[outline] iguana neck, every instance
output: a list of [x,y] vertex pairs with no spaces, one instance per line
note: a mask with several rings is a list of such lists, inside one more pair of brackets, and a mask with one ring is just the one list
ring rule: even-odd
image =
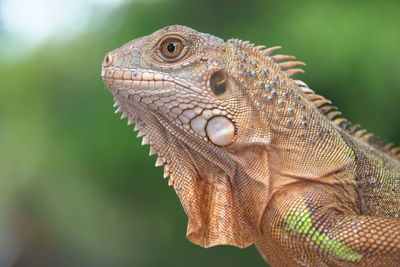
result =
[[[255,107],[264,119],[262,123],[268,125],[270,132],[270,142],[268,145],[269,156],[272,170],[277,174],[287,177],[300,177],[303,179],[316,179],[316,177],[326,177],[330,174],[342,169],[347,169],[354,160],[353,153],[354,153],[342,137],[339,129],[337,128],[318,111],[314,104],[307,100],[293,81],[287,77],[282,71],[278,71],[270,84],[272,84],[264,95],[253,95],[253,101]],[[325,166],[327,161],[333,161],[337,163],[331,166]],[[325,157],[318,156],[325,155]]]

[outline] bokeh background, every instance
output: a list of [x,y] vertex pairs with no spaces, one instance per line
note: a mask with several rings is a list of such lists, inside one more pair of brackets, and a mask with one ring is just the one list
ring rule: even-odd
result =
[[235,37],[270,46],[283,45],[282,53],[293,54],[307,63],[306,75],[297,75],[318,92],[334,102],[351,121],[357,122],[377,134],[400,144],[399,104],[400,96],[400,46],[399,1],[351,1],[347,0],[323,1],[204,0],[200,1],[178,0],[90,0],[86,1],[72,0],[0,0],[0,267],[19,266],[47,267],[54,266],[100,267],[107,266],[265,266],[254,246],[243,250],[224,246],[205,249],[192,244],[185,239],[186,217],[174,192],[162,178],[162,169],[154,167],[155,157],[148,157],[148,147],[141,146],[132,129],[114,113],[113,100],[103,85],[100,76],[101,61],[107,52],[134,38],[151,33],[161,27],[172,24],[182,24],[225,38]]

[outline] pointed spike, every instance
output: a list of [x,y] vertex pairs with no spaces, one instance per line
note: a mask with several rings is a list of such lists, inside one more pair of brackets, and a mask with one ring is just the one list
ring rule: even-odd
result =
[[382,147],[384,148],[382,149],[389,151],[394,145],[394,143],[388,143]]
[[340,125],[341,128],[345,130],[347,130],[347,129],[352,123],[349,121],[347,120],[341,124]]
[[117,101],[115,101],[113,105],[113,107],[117,107],[119,105]]
[[263,45],[258,45],[253,48],[255,48],[259,50],[265,49],[267,47]]
[[298,68],[292,68],[294,69],[290,69],[286,70],[287,75],[290,77],[298,73],[302,73],[306,72],[302,69]]
[[123,119],[127,118],[127,115],[124,113],[123,112],[120,118]]
[[147,137],[145,136],[143,136],[141,144],[144,145],[150,144],[149,143],[149,141]]
[[170,178],[168,180],[168,184],[169,186],[173,186],[174,184],[174,176],[173,178],[172,174],[170,174]]
[[339,111],[332,111],[328,113],[327,112],[326,117],[330,120],[331,120],[336,117],[341,115],[343,114]]
[[283,48],[280,46],[273,46],[275,47],[271,47],[266,49],[262,51],[262,55],[263,54],[267,56],[269,56],[273,51]]
[[355,124],[351,126],[347,129],[351,134],[354,134],[357,129],[361,127],[360,126],[359,124]]
[[156,161],[155,166],[158,167],[163,165],[163,162],[161,158],[162,157],[158,157]]
[[307,87],[300,87],[300,88],[304,93],[309,94],[315,94],[315,92],[311,89]]
[[282,70],[285,70],[296,66],[301,65],[305,66],[306,64],[304,62],[298,61],[289,61],[280,63],[279,64]]
[[139,125],[136,123],[134,127],[134,131],[139,131],[140,129]]
[[400,151],[400,145],[399,147],[395,147],[390,150],[391,153],[395,155],[399,153]]
[[153,146],[150,146],[149,155],[150,156],[154,155],[154,153],[155,155],[157,151],[156,150]]
[[365,129],[359,129],[361,130],[357,130],[354,134],[355,137],[359,138],[365,134],[366,132],[367,134],[367,130]]
[[271,55],[271,59],[275,61],[287,60],[291,59],[295,59],[297,57],[290,55],[285,55],[280,54],[272,56]]
[[114,113],[116,114],[117,113],[122,112],[122,108],[119,106],[118,106]]
[[331,104],[333,103],[329,100],[325,99],[323,99],[314,101],[313,102],[317,107],[319,107],[325,104]]
[[334,120],[333,119],[333,123],[340,127],[341,124],[347,122],[347,119],[343,118],[338,118]]
[[323,100],[325,99],[323,96],[315,94],[312,94],[308,95],[308,98],[310,101]]
[[300,80],[294,80],[295,83],[299,86],[309,88],[309,86],[304,82]]
[[137,133],[137,137],[141,137],[144,136],[144,133],[139,130],[138,135]]
[[368,134],[364,134],[361,139],[365,141],[365,142],[369,142],[370,140],[374,135],[373,133],[366,133]]
[[333,111],[335,111],[339,109],[335,106],[329,105],[326,106],[322,106],[324,107],[319,108],[320,111],[325,114],[330,112]]
[[165,170],[169,172],[171,171],[170,165],[168,164],[167,163],[164,167]]
[[163,176],[164,180],[165,179],[169,177],[169,172],[165,170],[164,169]]
[[135,122],[131,119],[133,118],[128,117],[127,125],[131,125]]

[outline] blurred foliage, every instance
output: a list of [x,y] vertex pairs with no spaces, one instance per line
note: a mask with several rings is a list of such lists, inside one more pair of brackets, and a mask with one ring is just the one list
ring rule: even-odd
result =
[[[100,76],[101,61],[107,52],[134,38],[151,33],[161,27],[172,24],[183,24],[225,38],[235,37],[270,46],[283,45],[282,53],[296,54],[297,58],[308,63],[307,74],[300,77],[319,93],[332,100],[350,120],[361,124],[379,135],[400,143],[400,125],[398,121],[398,102],[400,98],[400,61],[397,53],[400,42],[398,23],[399,1],[320,1],[206,0],[200,1],[168,0],[162,1],[134,1],[110,12],[98,11],[83,34],[72,40],[63,40],[61,31],[32,54],[18,59],[1,55],[5,59],[0,67],[0,266],[7,266],[15,260],[14,266],[245,266],[264,266],[263,261],[253,246],[244,250],[223,246],[205,249],[192,244],[185,239],[186,217],[174,192],[162,178],[162,169],[153,167],[156,158],[147,156],[149,147],[142,147],[130,128],[114,114],[112,97],[104,88]],[[2,44],[8,36],[0,33]]]

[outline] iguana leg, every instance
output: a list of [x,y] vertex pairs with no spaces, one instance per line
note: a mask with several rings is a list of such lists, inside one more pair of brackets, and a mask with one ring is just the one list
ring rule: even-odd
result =
[[314,266],[400,266],[400,220],[370,216],[358,216],[352,209],[352,203],[342,204],[343,200],[340,195],[333,193],[332,186],[307,182],[299,184],[293,185],[275,195],[268,206],[264,216],[263,229],[265,240],[257,241],[256,246],[261,253],[272,266],[310,266],[309,262]]

